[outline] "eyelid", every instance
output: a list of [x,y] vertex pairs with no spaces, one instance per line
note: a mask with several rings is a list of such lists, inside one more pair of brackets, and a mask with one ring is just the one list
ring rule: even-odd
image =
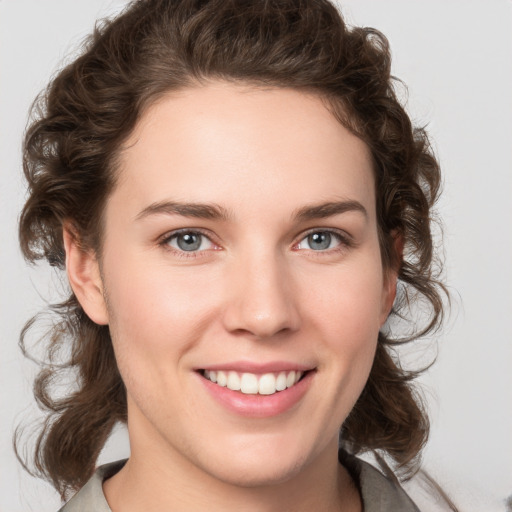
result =
[[[217,238],[209,231],[202,228],[190,228],[181,228],[170,231],[159,237],[157,240],[158,245],[163,247],[167,250],[181,257],[190,258],[194,258],[199,256],[206,252],[213,250],[219,250],[220,248],[219,244],[213,239]],[[195,251],[184,251],[171,246],[169,242],[171,239],[181,234],[198,234],[208,239],[214,247],[212,248]]]
[[[302,242],[306,238],[310,235],[316,233],[329,233],[335,236],[340,240],[340,244],[343,248],[352,247],[355,245],[354,239],[350,234],[343,230],[336,228],[328,227],[316,227],[303,232],[296,238],[296,242],[293,244],[293,248],[297,250],[305,250],[303,249],[297,249],[298,244]],[[323,251],[315,251],[312,249],[309,250],[316,253],[325,253],[333,251],[340,250],[338,247],[331,249],[327,249]]]
[[[200,256],[204,253],[213,250],[220,250],[222,246],[214,239],[218,238],[212,232],[203,228],[192,228],[186,227],[172,230],[157,238],[158,245],[162,246],[167,250],[176,254],[181,257],[192,258]],[[296,239],[292,246],[293,250],[305,250],[297,248],[298,244],[310,235],[314,233],[328,233],[332,234],[339,239],[341,247],[337,247],[320,251],[308,250],[317,254],[328,253],[338,251],[348,248],[353,247],[355,243],[353,236],[341,229],[329,227],[315,227],[302,232]],[[214,245],[214,249],[206,249],[198,251],[185,251],[171,247],[168,241],[180,234],[185,234],[187,233],[198,234],[204,236]]]

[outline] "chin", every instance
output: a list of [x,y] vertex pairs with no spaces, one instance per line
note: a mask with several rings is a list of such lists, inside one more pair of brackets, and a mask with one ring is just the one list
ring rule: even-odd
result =
[[299,473],[302,466],[302,464],[296,462],[293,464],[284,464],[275,457],[265,457],[265,460],[257,461],[246,460],[242,459],[238,460],[231,460],[229,464],[221,468],[216,467],[207,472],[214,478],[232,486],[247,488],[254,488],[269,487],[283,483],[291,479]]
[[220,449],[220,443],[214,454],[211,450],[205,450],[201,461],[197,461],[210,476],[231,485],[247,488],[273,486],[287,481],[295,477],[308,465],[308,461],[314,457],[313,448],[308,456],[308,451],[304,449],[304,444],[288,436],[284,440],[282,436],[277,436],[277,438],[252,440],[246,440],[243,447],[240,442]]

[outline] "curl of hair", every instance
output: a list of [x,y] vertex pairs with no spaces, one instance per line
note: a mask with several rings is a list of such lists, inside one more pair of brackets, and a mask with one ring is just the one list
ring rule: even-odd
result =
[[[405,371],[391,355],[392,344],[410,341],[437,328],[443,318],[442,286],[437,279],[431,230],[431,211],[439,192],[440,172],[425,131],[414,127],[395,93],[395,79],[390,75],[391,58],[386,38],[371,28],[348,28],[335,7],[325,0],[137,0],[115,19],[100,23],[86,43],[82,54],[55,77],[33,108],[34,119],[27,130],[24,147],[24,170],[30,194],[20,217],[19,235],[22,251],[28,261],[43,259],[62,269],[66,265],[61,229],[69,222],[83,248],[101,253],[102,215],[105,202],[116,181],[116,160],[122,145],[147,107],[167,92],[219,80],[269,87],[290,88],[321,96],[339,121],[368,144],[374,159],[378,225],[383,265],[396,268],[405,290],[403,304],[418,296],[427,301],[431,311],[429,322],[406,339],[396,340],[381,333],[369,381],[340,433],[354,451],[380,450],[388,454],[405,473],[414,471],[427,436],[429,422],[411,382],[418,372]],[[38,474],[48,479],[62,495],[83,485],[94,470],[97,457],[115,422],[126,421],[126,395],[113,353],[108,328],[95,325],[85,314],[72,292],[67,300],[53,309],[60,318],[47,338],[50,355],[64,345],[71,347],[70,357],[58,366],[50,359],[43,367],[34,385],[35,398],[48,415],[36,444],[35,465]],[[52,395],[51,388],[63,369],[75,371],[77,387],[71,394],[60,398]],[[404,257],[396,253],[394,240],[399,235],[404,243]],[[392,314],[406,316],[398,300]],[[21,336],[22,347],[31,322]]]

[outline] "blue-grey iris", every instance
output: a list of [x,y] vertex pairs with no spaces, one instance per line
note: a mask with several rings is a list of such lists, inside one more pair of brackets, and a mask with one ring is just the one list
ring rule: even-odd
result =
[[200,234],[190,233],[186,233],[178,235],[176,240],[179,248],[184,251],[194,251],[200,248],[202,239]]
[[308,235],[308,243],[311,249],[316,250],[324,250],[329,248],[331,244],[332,235],[327,232],[318,232]]

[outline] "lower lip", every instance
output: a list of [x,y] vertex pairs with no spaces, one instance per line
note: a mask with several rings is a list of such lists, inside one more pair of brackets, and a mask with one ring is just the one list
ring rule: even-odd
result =
[[230,411],[242,416],[257,418],[265,418],[279,415],[287,411],[297,404],[305,394],[310,387],[315,371],[308,371],[300,381],[291,387],[285,390],[277,392],[271,395],[247,394],[217,385],[199,374],[198,375],[205,388],[216,401]]

